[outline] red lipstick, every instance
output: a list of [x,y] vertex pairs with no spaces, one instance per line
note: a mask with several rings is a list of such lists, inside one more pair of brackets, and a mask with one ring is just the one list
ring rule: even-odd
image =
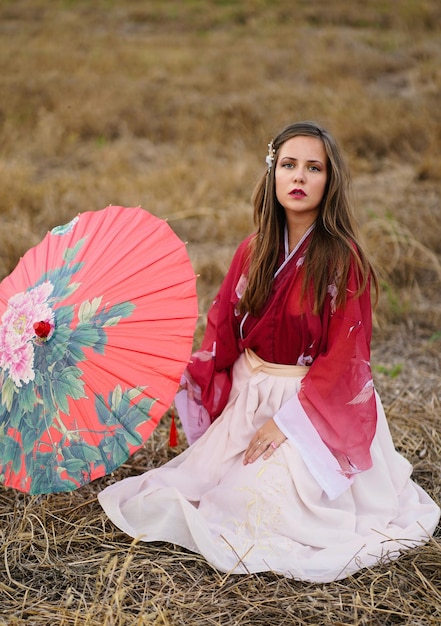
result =
[[301,198],[306,197],[307,194],[301,189],[297,189],[297,188],[289,192],[289,195],[294,197],[298,197]]

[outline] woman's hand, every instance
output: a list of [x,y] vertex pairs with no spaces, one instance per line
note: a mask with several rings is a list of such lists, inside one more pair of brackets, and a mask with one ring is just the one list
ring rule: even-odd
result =
[[257,458],[263,454],[264,460],[268,459],[280,445],[282,443],[286,440],[286,437],[278,427],[272,418],[271,418],[257,431],[251,440],[245,454],[243,462],[244,464],[253,463]]

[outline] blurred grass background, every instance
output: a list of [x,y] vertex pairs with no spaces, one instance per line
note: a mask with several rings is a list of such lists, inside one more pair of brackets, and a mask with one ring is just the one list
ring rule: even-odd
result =
[[[198,279],[201,317],[195,341],[200,339],[208,306],[219,286],[237,244],[252,228],[250,193],[263,170],[267,143],[287,122],[312,118],[330,129],[343,146],[353,174],[354,194],[364,238],[381,275],[382,292],[375,322],[373,360],[376,384],[384,400],[396,445],[415,466],[415,477],[438,501],[441,458],[440,430],[441,264],[440,208],[441,182],[441,5],[437,0],[293,1],[269,0],[0,0],[0,279],[11,271],[22,254],[55,225],[67,222],[79,211],[102,209],[109,204],[138,205],[167,220],[187,245]],[[76,494],[35,499],[5,490],[0,491],[4,571],[1,581],[0,624],[31,624],[433,624],[441,617],[439,540],[427,551],[418,551],[396,564],[335,585],[315,587],[267,576],[233,580],[228,594],[212,570],[198,558],[149,546],[138,546],[127,567],[129,541],[106,524],[94,496],[105,479]],[[173,453],[165,447],[167,419],[142,454],[120,471],[122,475],[161,463]],[[145,589],[157,583],[157,567],[171,584],[160,583],[154,602]],[[76,544],[81,567],[68,565],[71,543]],[[298,612],[290,611],[285,598],[295,596]],[[35,520],[51,519],[53,535]],[[99,592],[110,602],[101,608],[95,595]],[[267,602],[267,583],[273,587],[274,603]],[[155,566],[142,567],[143,559],[153,559]]]
[[[201,278],[201,299],[221,279],[236,243],[251,230],[250,193],[263,168],[266,144],[284,124],[300,119],[314,119],[327,126],[344,146],[353,172],[361,222],[366,224],[371,253],[385,276],[390,304],[395,302],[395,311],[384,310],[387,319],[421,307],[426,318],[428,282],[439,282],[441,242],[438,220],[441,166],[441,125],[440,4],[428,1],[310,2],[199,0],[97,0],[91,3],[84,0],[2,0],[0,7],[0,70],[1,92],[0,123],[0,215],[2,219],[0,274],[9,273],[22,253],[42,238],[48,228],[71,219],[75,212],[102,208],[108,204],[139,205],[169,220],[180,236],[189,241],[189,250]],[[407,288],[398,298],[396,286]],[[425,288],[415,296],[416,283]],[[437,311],[428,314],[439,322]],[[218,254],[211,253],[215,242]]]

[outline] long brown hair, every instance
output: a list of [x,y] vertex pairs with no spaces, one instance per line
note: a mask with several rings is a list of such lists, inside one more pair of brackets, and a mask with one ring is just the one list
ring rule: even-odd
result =
[[375,272],[359,241],[358,231],[349,196],[350,186],[350,174],[339,148],[331,134],[313,122],[297,122],[284,128],[273,140],[274,159],[272,165],[258,183],[253,193],[254,215],[256,233],[251,243],[250,251],[251,259],[247,286],[240,303],[241,312],[247,311],[253,315],[258,315],[269,298],[283,240],[286,220],[284,209],[277,200],[275,188],[275,173],[280,147],[288,140],[297,136],[309,136],[318,138],[323,142],[327,156],[327,181],[320,209],[306,254],[304,262],[305,272],[302,293],[302,298],[308,291],[308,285],[313,284],[313,310],[317,315],[322,311],[329,284],[333,281],[337,286],[336,307],[345,303],[348,274],[352,257],[355,261],[358,269],[358,296],[365,290],[371,277],[375,292],[378,296],[378,284]]

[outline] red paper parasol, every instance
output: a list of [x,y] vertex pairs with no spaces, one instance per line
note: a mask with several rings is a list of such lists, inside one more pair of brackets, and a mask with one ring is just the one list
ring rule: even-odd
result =
[[181,375],[190,357],[197,314],[196,280],[184,244],[164,221],[139,208],[110,206],[101,211],[82,213],[65,226],[54,228],[41,243],[27,252],[14,270],[0,285],[0,483],[33,494],[73,490],[112,471],[143,445],[169,407],[177,390]]

